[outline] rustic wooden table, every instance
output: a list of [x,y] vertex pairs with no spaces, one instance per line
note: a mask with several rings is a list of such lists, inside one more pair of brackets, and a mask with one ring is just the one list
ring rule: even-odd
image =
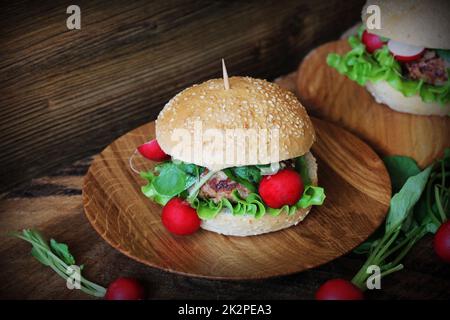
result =
[[[0,202],[0,233],[3,235],[8,232],[25,228],[37,228],[47,235],[69,244],[78,262],[85,264],[85,276],[101,284],[106,285],[118,276],[130,276],[142,279],[148,289],[150,299],[313,299],[316,288],[327,279],[338,277],[350,279],[363,263],[363,258],[354,254],[349,254],[323,266],[294,275],[259,281],[213,281],[186,277],[168,273],[148,267],[132,260],[112,248],[95,232],[84,215],[81,198],[81,187],[83,178],[93,158],[88,157],[47,175],[4,194]],[[77,291],[71,291],[66,288],[64,281],[51,270],[41,265],[29,254],[30,246],[23,241],[2,236],[0,247],[0,298],[23,299],[87,299],[91,297]],[[369,299],[442,299],[450,297],[450,266],[439,262],[432,251],[431,237],[427,237],[418,243],[405,260],[406,269],[387,278],[382,282],[382,290],[368,293]]]
[[[112,248],[93,230],[84,215],[81,198],[82,179],[93,159],[88,156],[129,130],[153,119],[166,100],[186,85],[217,75],[219,58],[226,57],[230,73],[269,77],[294,69],[298,59],[315,46],[335,38],[344,30],[358,20],[364,0],[315,2],[306,0],[258,1],[245,3],[226,1],[135,1],[122,4],[117,1],[81,1],[83,24],[81,32],[68,31],[65,26],[65,2],[61,0],[44,2],[21,1],[0,9],[2,28],[0,36],[2,58],[0,62],[0,101],[1,155],[0,190],[5,191],[0,197],[0,298],[19,299],[86,299],[90,297],[78,291],[70,291],[56,274],[30,256],[30,246],[25,242],[4,236],[9,232],[26,228],[37,228],[47,235],[69,244],[79,263],[85,264],[85,276],[105,286],[118,276],[138,277],[147,285],[150,299],[312,299],[317,287],[328,279],[338,277],[350,279],[363,264],[363,257],[349,254],[323,266],[295,275],[260,281],[214,281],[190,278],[160,271],[133,261]],[[425,237],[404,260],[406,268],[383,281],[381,291],[367,293],[370,299],[441,299],[450,297],[450,266],[440,263],[433,253],[430,237]],[[50,173],[12,190],[11,185],[41,175],[45,172]],[[203,45],[206,41],[212,50],[204,50]],[[72,160],[84,158],[68,165]]]

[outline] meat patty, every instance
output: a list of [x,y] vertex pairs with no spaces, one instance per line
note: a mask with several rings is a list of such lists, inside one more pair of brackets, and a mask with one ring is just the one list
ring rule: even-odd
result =
[[422,57],[418,60],[404,63],[405,70],[408,78],[415,80],[423,80],[427,83],[434,85],[441,85],[448,81],[448,77],[445,62],[442,58],[439,57],[435,51],[431,50],[426,50]]
[[[226,174],[222,171],[218,171],[201,187],[199,191],[199,195],[201,198],[212,199],[216,202],[220,201],[222,198],[226,198],[233,201],[232,195],[233,191],[237,190],[240,196],[245,199],[250,193],[250,190],[244,186],[228,178]],[[294,168],[294,163],[292,159],[281,161],[281,168]],[[206,168],[202,175],[203,176],[209,171]]]
[[[201,188],[199,192],[199,196],[203,198],[208,198],[212,199],[216,202],[220,201],[222,198],[226,198],[232,201],[232,192],[237,189],[240,196],[245,199],[249,195],[250,191],[245,187],[238,183],[228,178],[223,171],[219,171],[210,178]],[[204,175],[207,171],[205,169]]]

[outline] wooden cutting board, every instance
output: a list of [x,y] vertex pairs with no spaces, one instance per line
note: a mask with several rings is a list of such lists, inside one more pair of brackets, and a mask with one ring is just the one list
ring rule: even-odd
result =
[[[148,199],[139,190],[144,181],[130,170],[128,160],[136,147],[154,137],[154,123],[150,123],[134,130],[115,141],[96,157],[84,179],[83,190],[83,200],[86,216],[97,231],[109,244],[128,256],[147,265],[169,271],[191,276],[220,279],[250,279],[263,278],[294,273],[323,264],[344,254],[366,239],[383,221],[389,205],[391,191],[389,177],[382,162],[372,149],[352,134],[330,123],[313,118],[318,138],[312,150],[319,162],[319,182],[326,190],[327,198],[323,206],[313,208],[307,218],[297,226],[273,233],[250,237],[229,237],[202,230],[190,236],[182,237],[173,236],[165,230],[160,220],[161,207]],[[155,164],[142,158],[136,165],[142,169],[150,169]]]
[[381,155],[404,155],[412,157],[423,167],[431,163],[442,154],[445,147],[450,147],[450,117],[428,116],[413,115],[394,111],[383,104],[377,103],[366,89],[340,74],[326,64],[326,56],[333,51],[341,54],[351,50],[346,40],[339,40],[322,45],[308,54],[302,62],[297,73],[297,94],[300,100],[312,114],[337,123],[354,133],[367,142]]

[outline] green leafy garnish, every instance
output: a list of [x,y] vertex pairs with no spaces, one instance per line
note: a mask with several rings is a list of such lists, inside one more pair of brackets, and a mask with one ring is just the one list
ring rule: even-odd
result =
[[439,226],[447,220],[450,214],[450,149],[446,149],[443,158],[437,161],[431,166],[422,171],[419,170],[414,160],[404,157],[397,156],[385,158],[385,162],[392,179],[392,189],[398,192],[392,197],[389,211],[386,220],[385,227],[379,229],[365,242],[356,249],[354,253],[367,254],[367,261],[351,281],[362,290],[366,289],[365,283],[370,274],[366,273],[368,265],[376,265],[380,267],[382,277],[403,269],[401,261],[417,241],[421,239],[426,233],[435,233]]
[[165,166],[158,176],[155,177],[153,184],[157,193],[164,194],[169,196],[173,196],[180,193],[186,189],[187,180],[187,176],[185,172],[177,168],[177,166],[173,164],[170,164]]
[[68,265],[75,265],[75,260],[71,253],[69,251],[67,244],[57,242],[56,240],[52,239],[50,239],[50,247],[53,252]]
[[283,212],[289,215],[294,214],[299,209],[303,209],[315,205],[322,205],[325,198],[324,188],[309,185],[306,187],[302,197],[295,205],[291,206],[286,205],[278,209],[266,207],[259,195],[255,193],[250,193],[247,198],[243,199],[235,189],[232,193],[233,201],[223,198],[217,202],[211,199],[207,199],[197,198],[192,204],[197,211],[200,218],[205,220],[212,219],[224,208],[228,208],[233,215],[238,215],[249,214],[259,218],[265,215],[266,213],[275,216],[277,216]]
[[440,57],[448,62],[450,62],[450,50],[438,49],[436,49],[436,51],[439,56]]
[[309,177],[307,163],[306,165],[306,160],[304,156],[300,156],[302,157],[297,157],[295,160],[295,168],[302,178],[303,183],[306,185],[310,185],[311,183],[311,178]]
[[415,161],[411,158],[403,156],[388,156],[383,159],[386,167],[390,175],[392,186],[392,190],[395,194],[399,191],[409,177],[419,174],[421,170],[420,169]]
[[327,64],[335,68],[338,72],[345,75],[360,85],[365,85],[367,81],[375,83],[379,81],[383,80],[407,97],[413,96],[419,94],[421,98],[424,102],[437,102],[442,105],[444,105],[450,102],[450,78],[444,85],[436,86],[425,83],[421,80],[416,80],[406,79],[402,74],[401,66],[394,58],[386,45],[371,54],[366,51],[364,45],[361,41],[359,36],[350,36],[348,41],[352,49],[344,55],[340,55],[332,53],[327,56]]
[[279,163],[257,166],[247,166],[227,168],[223,170],[229,179],[235,181],[248,189],[250,193],[244,200],[236,189],[232,193],[232,200],[224,198],[220,200],[198,198],[199,189],[216,173],[211,171],[201,175],[205,168],[175,160],[165,162],[155,167],[156,175],[152,172],[141,172],[141,177],[147,181],[146,185],[141,188],[142,192],[148,197],[159,204],[164,206],[173,196],[180,196],[186,199],[196,210],[201,219],[212,219],[223,209],[227,208],[234,215],[250,214],[258,218],[263,216],[267,213],[276,216],[284,212],[289,215],[295,213],[298,209],[323,204],[325,197],[324,188],[313,186],[307,171],[307,166],[304,157],[295,158],[295,169],[300,173],[305,186],[303,196],[294,206],[287,206],[277,209],[267,207],[257,193],[257,188],[262,176],[268,173],[276,173],[274,169],[282,167]]
[[[30,229],[25,229],[20,232],[18,232],[12,235],[30,243],[32,247],[31,253],[39,262],[51,268],[59,275],[66,280],[72,276],[75,259],[69,250],[68,246],[64,243],[60,243],[53,239],[48,242],[39,231]],[[105,288],[86,279],[80,274],[80,290],[88,294],[98,297],[103,297],[106,292]],[[76,266],[82,271],[83,266]]]
[[161,194],[157,191],[156,190],[154,186],[154,181],[156,177],[151,171],[146,171],[148,172],[141,172],[140,175],[143,178],[147,180],[147,184],[141,187],[141,190],[144,195],[157,203],[161,205],[165,205],[173,196]]
[[431,172],[432,167],[428,167],[428,168],[416,175],[409,178],[408,179],[398,193],[393,196],[390,203],[390,207],[386,221],[386,233],[389,233],[398,229],[401,225],[412,213],[412,209],[419,199],[425,187]]
[[154,201],[161,205],[165,205],[172,197],[182,194],[184,192],[200,180],[200,175],[204,170],[204,168],[191,164],[176,160],[171,161],[167,161],[157,165],[155,168],[156,175],[152,171],[142,172],[140,173],[141,177],[147,180],[147,184],[141,187],[142,193]]
[[[239,171],[233,168],[227,168],[222,171],[226,174],[228,178],[242,185],[252,192],[256,192],[257,189],[256,184],[251,181],[248,177],[244,175],[245,170],[239,170]],[[241,175],[237,175],[235,171],[241,172]]]

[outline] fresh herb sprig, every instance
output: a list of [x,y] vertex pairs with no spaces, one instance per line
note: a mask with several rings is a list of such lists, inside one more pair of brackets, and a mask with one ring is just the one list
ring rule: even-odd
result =
[[[13,233],[12,235],[28,242],[32,245],[31,253],[38,261],[54,270],[59,275],[67,281],[74,271],[72,266],[74,266],[76,262],[67,245],[63,243],[60,243],[53,239],[48,242],[39,231],[31,229],[25,229],[21,232]],[[103,297],[106,292],[105,288],[88,280],[81,275],[80,276],[80,289],[86,293],[96,297]],[[77,267],[81,270],[83,269],[83,265]]]
[[391,201],[390,207],[384,228],[379,230],[367,241],[358,247],[354,252],[358,253],[367,254],[367,260],[351,281],[362,290],[366,289],[366,281],[369,276],[366,269],[371,265],[376,265],[380,267],[382,277],[403,269],[402,260],[418,240],[428,233],[435,233],[439,226],[447,220],[450,213],[450,149],[446,149],[443,158],[439,160],[433,165],[421,171],[412,158],[397,156],[385,158],[385,163],[391,177],[393,192],[396,192]]

